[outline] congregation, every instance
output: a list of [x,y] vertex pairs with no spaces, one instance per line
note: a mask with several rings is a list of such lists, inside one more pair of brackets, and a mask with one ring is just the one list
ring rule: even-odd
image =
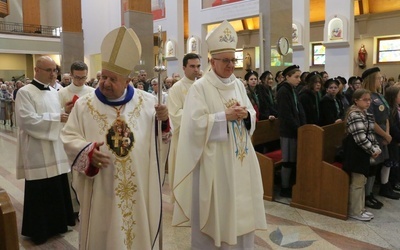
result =
[[[81,220],[80,249],[119,246],[153,248],[159,243],[160,201],[160,190],[167,158],[164,148],[171,146],[168,159],[169,182],[172,192],[172,201],[175,205],[172,224],[180,227],[191,220],[192,232],[192,247],[200,249],[224,248],[238,245],[240,249],[252,249],[254,245],[254,230],[266,230],[265,210],[262,201],[262,187],[260,171],[251,141],[246,138],[253,133],[257,121],[280,119],[280,145],[282,152],[282,165],[280,169],[280,196],[290,198],[296,177],[297,145],[297,131],[304,124],[314,124],[320,126],[345,122],[347,134],[344,144],[343,168],[351,177],[349,196],[349,217],[362,221],[370,221],[375,216],[364,208],[381,209],[384,204],[374,197],[373,186],[377,175],[380,186],[378,195],[399,201],[400,181],[399,161],[400,124],[399,120],[400,86],[384,78],[378,67],[365,70],[361,76],[330,78],[328,72],[302,72],[298,65],[292,65],[277,73],[266,71],[260,75],[250,68],[244,78],[232,74],[236,60],[234,56],[235,43],[217,44],[212,39],[219,36],[217,27],[207,38],[211,56],[211,68],[203,75],[198,54],[188,53],[183,59],[184,77],[175,74],[163,78],[161,84],[157,78],[148,79],[146,71],[140,69],[135,77],[129,77],[134,62],[120,54],[120,61],[104,58],[102,71],[97,73],[97,78],[88,80],[88,68],[84,62],[74,62],[69,73],[61,74],[51,57],[40,57],[36,63],[34,80],[1,83],[1,120],[12,128],[15,124],[19,129],[19,146],[21,151],[41,155],[34,164],[25,157],[18,164],[20,171],[17,177],[26,179],[25,190],[22,234],[31,238],[35,244],[43,244],[50,237],[67,231],[67,226],[74,226],[73,213]],[[62,222],[49,222],[55,229],[44,225],[41,231],[31,225],[43,223],[43,218],[35,218],[38,209],[50,204],[56,204],[56,209],[48,213],[55,217],[66,217]],[[108,224],[91,219],[91,215],[101,216],[102,212],[92,204],[101,204],[111,215],[106,218]],[[138,240],[133,240],[131,230],[137,222],[149,232],[141,232]],[[54,185],[60,187],[50,196],[37,203],[44,190]],[[157,146],[153,143],[158,136],[157,127],[161,125],[163,145],[160,152],[156,151]],[[102,228],[108,226],[123,231],[122,235],[110,233],[103,237]],[[49,128],[44,139],[35,135],[36,126],[40,129]],[[33,138],[40,147],[25,147],[24,142]],[[117,32],[125,32],[134,38],[132,31],[121,28],[107,35],[111,37]],[[215,190],[203,176],[215,178]],[[231,167],[214,173],[211,167],[216,166]],[[139,196],[137,209],[130,190]],[[141,150],[133,152],[134,143],[140,143]],[[160,104],[156,105],[158,91],[162,92]],[[128,177],[135,180],[135,186],[125,182]],[[236,228],[226,231],[228,224],[237,224]],[[220,29],[234,29],[224,22]],[[218,203],[222,196],[230,205]],[[41,152],[43,148],[52,148],[54,152]],[[104,196],[115,191],[117,198]],[[150,152],[149,160],[139,155]],[[147,216],[129,217],[138,212]],[[221,212],[228,209],[233,212],[225,215]],[[53,99],[57,104],[45,105]],[[42,167],[51,174],[43,174]],[[119,183],[114,191],[114,180]],[[141,51],[134,51],[134,55],[140,55]],[[63,142],[65,151],[59,150]],[[143,170],[135,166],[148,166]],[[114,47],[104,46],[103,51]],[[143,182],[136,180],[136,173]],[[354,157],[356,148],[360,153]],[[118,173],[110,174],[115,168]],[[193,127],[198,132],[193,135]],[[69,163],[74,171],[69,171]]]

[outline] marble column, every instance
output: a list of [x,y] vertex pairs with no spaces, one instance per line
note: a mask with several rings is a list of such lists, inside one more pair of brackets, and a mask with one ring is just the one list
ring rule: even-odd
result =
[[26,25],[30,25],[24,27],[24,32],[35,32],[36,29],[40,29],[41,22],[40,17],[40,0],[23,0],[22,3],[22,10],[23,24]]
[[274,55],[271,50],[276,50],[277,48],[278,39],[282,36],[288,38],[291,44],[292,26],[292,0],[282,0],[278,1],[272,0],[259,1],[260,19],[260,47],[261,59],[260,72],[267,70],[271,71],[275,74],[279,70],[281,70],[292,64],[292,53],[282,56],[277,57],[274,59],[278,62],[276,66],[271,66],[271,57]]
[[81,0],[62,0],[62,27],[63,29],[61,35],[62,52],[61,55],[61,73],[70,72],[70,68],[71,64],[75,61],[84,61],[84,41],[82,25]]
[[153,54],[154,41],[153,28],[153,15],[151,11],[151,1],[145,0],[128,0],[127,3],[126,9],[123,14],[124,23],[127,28],[132,28],[138,36],[140,40],[142,48],[141,64],[134,68],[134,72],[142,69],[146,70],[149,78],[153,75],[153,69],[155,65],[155,60]]

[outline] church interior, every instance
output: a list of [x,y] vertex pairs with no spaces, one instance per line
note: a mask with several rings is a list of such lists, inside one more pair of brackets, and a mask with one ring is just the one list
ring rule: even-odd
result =
[[[396,24],[400,19],[400,0],[353,0],[346,8],[338,7],[339,17],[347,21],[344,25],[348,31],[345,37],[339,35],[340,41],[326,38],[327,18],[337,18],[335,10],[326,9],[337,4],[334,0],[282,0],[291,3],[289,9],[270,0],[227,0],[223,1],[205,0],[200,1],[178,0],[169,1],[123,0],[115,7],[110,0],[103,6],[96,0],[38,0],[30,1],[17,0],[13,1],[0,1],[0,78],[33,79],[34,62],[40,55],[49,55],[60,64],[62,72],[67,72],[72,61],[80,59],[89,65],[89,78],[94,78],[101,68],[100,41],[110,27],[122,24],[136,27],[144,41],[142,60],[134,72],[144,69],[153,74],[158,52],[158,27],[163,27],[162,35],[166,47],[177,51],[165,56],[166,76],[182,72],[181,58],[190,48],[202,55],[202,66],[206,71],[208,60],[207,49],[204,40],[206,32],[225,19],[230,19],[232,24],[237,25],[239,40],[238,56],[241,63],[234,72],[242,78],[248,68],[263,71],[270,68],[274,73],[290,64],[298,64],[305,71],[326,71],[347,77],[360,74],[363,70],[356,61],[359,48],[363,47],[369,52],[365,62],[368,67],[378,66],[387,77],[400,78],[399,61],[378,63],[377,40],[384,38],[400,39],[400,27]],[[267,231],[257,231],[255,239],[257,249],[400,249],[400,201],[377,196],[384,204],[382,209],[372,211],[376,217],[367,223],[349,218],[340,219],[291,206],[291,199],[277,196],[272,200],[264,200],[264,204],[268,227]],[[17,127],[0,123],[0,204],[11,203],[15,212],[18,237],[18,249],[79,249],[79,222],[66,233],[52,238],[42,245],[36,245],[21,233],[24,193],[24,181],[16,178]],[[162,241],[164,250],[190,249],[190,228],[171,227],[173,208],[170,187],[166,176],[163,189]],[[326,63],[315,65],[312,51],[314,45],[326,45]],[[281,35],[290,38],[290,48],[287,55],[277,54],[277,40]],[[293,23],[301,30],[300,42],[293,40]],[[306,16],[295,9],[300,3],[307,7]],[[263,4],[269,4],[274,10],[262,10]],[[93,28],[96,22],[106,28],[98,30]],[[141,29],[139,20],[144,20],[146,29]],[[110,23],[106,23],[98,16],[106,16]],[[260,12],[272,19],[261,18]],[[262,48],[262,41],[266,43],[267,50]],[[284,24],[275,25],[287,17]],[[29,9],[40,16],[29,14]],[[333,201],[338,197],[330,197]]]

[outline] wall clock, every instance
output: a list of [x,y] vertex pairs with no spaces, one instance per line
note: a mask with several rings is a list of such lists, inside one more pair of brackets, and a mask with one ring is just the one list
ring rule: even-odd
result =
[[290,45],[289,41],[285,36],[284,38],[283,36],[278,39],[277,48],[277,50],[279,54],[284,56],[288,54],[289,52]]

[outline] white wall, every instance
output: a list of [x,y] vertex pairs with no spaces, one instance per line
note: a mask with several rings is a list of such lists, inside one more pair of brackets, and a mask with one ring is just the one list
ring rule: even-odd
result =
[[82,26],[84,38],[84,53],[85,61],[89,67],[89,76],[94,77],[98,69],[94,66],[99,64],[91,61],[90,63],[91,56],[95,59],[94,55],[99,54],[102,41],[106,34],[112,30],[116,28],[121,26],[121,2],[113,0],[103,0],[101,5],[98,0],[82,0]]
[[12,1],[8,1],[10,14],[6,17],[4,19],[5,22],[10,22],[21,23],[23,22],[22,15],[22,0],[14,0]]
[[40,21],[42,25],[51,26],[56,26],[61,27],[62,25],[62,19],[61,4],[61,0],[40,0]]
[[[40,21],[42,25],[52,26],[56,26],[61,27],[62,23],[61,0],[40,0]],[[0,18],[7,22],[23,23],[22,0],[11,0],[13,1],[8,1],[10,14],[4,18]]]
[[166,17],[162,19],[155,20],[153,26],[153,33],[158,33],[158,27],[161,26],[163,31],[166,31],[166,41],[164,41],[164,45],[170,39],[176,42],[176,60],[171,60],[166,62],[167,72],[168,76],[172,76],[172,73],[178,73],[183,76],[182,62],[185,52],[184,35],[184,31],[183,0],[168,0],[168,4],[166,4]]
[[[259,14],[259,0],[244,0],[244,1],[236,3],[224,5],[212,8],[202,10],[201,1],[189,1],[188,11],[189,15],[189,36],[193,35],[200,38],[202,62],[202,68],[207,70],[208,66],[207,64],[208,48],[205,39],[207,32],[205,24],[209,24],[214,23],[221,22],[224,20],[229,20],[238,19],[246,17],[255,16]],[[194,13],[192,15],[189,13]]]
[[[363,43],[368,53],[366,65],[368,69],[376,66],[380,68],[382,73],[388,77],[394,76],[395,80],[400,73],[399,65],[397,63],[377,64],[373,57],[376,55],[376,43],[374,43],[375,37],[384,36],[400,36],[400,25],[390,25],[400,23],[400,11],[394,11],[396,12],[373,15],[356,16],[354,26],[354,42],[353,55],[351,59],[354,63],[357,62],[358,51]],[[310,42],[323,42],[323,36],[324,22],[311,23],[310,34]],[[353,70],[353,75],[358,75],[360,76],[365,69],[361,69],[355,63]],[[310,71],[316,70],[319,71],[325,70],[323,66],[310,66]]]

